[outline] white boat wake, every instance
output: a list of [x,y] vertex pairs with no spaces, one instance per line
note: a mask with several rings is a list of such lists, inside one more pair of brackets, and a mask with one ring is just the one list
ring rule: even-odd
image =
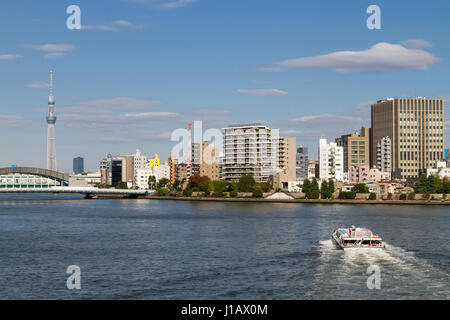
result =
[[[365,249],[345,251],[340,249],[331,240],[319,241],[320,265],[315,275],[314,287],[310,298],[328,298],[332,297],[346,299],[353,298],[362,299],[371,297],[382,299],[384,294],[387,296],[402,299],[434,299],[443,298],[448,299],[450,295],[450,275],[443,271],[431,265],[426,261],[415,257],[414,253],[386,243],[386,250]],[[371,275],[367,273],[367,268],[372,265],[379,265],[381,274],[381,290],[368,290],[367,285],[367,278]]]

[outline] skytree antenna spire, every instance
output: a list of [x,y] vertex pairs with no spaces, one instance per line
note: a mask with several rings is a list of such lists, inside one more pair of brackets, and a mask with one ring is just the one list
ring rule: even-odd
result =
[[50,80],[49,93],[48,110],[48,114],[46,118],[48,126],[47,145],[47,169],[57,171],[56,158],[55,134],[55,129],[56,117],[54,112],[54,108],[53,83],[53,70],[50,70]]

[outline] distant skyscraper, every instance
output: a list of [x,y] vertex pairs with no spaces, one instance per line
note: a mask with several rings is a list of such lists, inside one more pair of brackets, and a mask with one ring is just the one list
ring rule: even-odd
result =
[[57,171],[56,157],[55,134],[55,128],[56,118],[54,110],[54,106],[55,102],[54,103],[53,88],[53,70],[50,70],[50,89],[48,105],[48,114],[46,118],[48,126],[47,147],[47,169]]
[[371,106],[371,120],[372,124],[371,147],[371,166],[376,165],[377,159],[377,144],[380,139],[388,136],[391,140],[391,169],[394,177],[401,178],[417,177],[428,168],[435,167],[437,161],[443,161],[444,157],[444,131],[445,127],[444,112],[444,99],[430,99],[418,97],[416,98],[398,98],[379,101]]
[[308,176],[308,148],[306,147],[299,147],[298,149],[297,147],[296,162],[296,179],[299,180],[303,180],[307,178]]
[[84,172],[84,158],[80,157],[77,157],[73,159],[73,172],[76,174],[80,174]]

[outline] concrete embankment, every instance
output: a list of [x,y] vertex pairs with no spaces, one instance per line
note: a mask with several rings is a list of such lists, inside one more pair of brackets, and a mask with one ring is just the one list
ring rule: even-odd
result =
[[[163,196],[142,196],[138,198],[141,199],[167,200],[188,201],[201,201],[232,202],[251,202],[274,203],[293,203],[316,204],[360,204],[383,205],[450,205],[450,201],[436,200],[348,200],[332,199],[328,200],[322,199],[315,200],[297,199],[275,199],[253,198],[226,198],[204,197],[185,197]],[[103,195],[99,195],[99,198],[127,198],[123,196]]]

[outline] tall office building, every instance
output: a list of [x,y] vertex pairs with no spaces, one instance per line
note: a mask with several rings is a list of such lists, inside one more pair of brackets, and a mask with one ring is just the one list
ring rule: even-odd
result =
[[321,180],[327,180],[332,179],[336,181],[344,181],[344,168],[343,147],[339,146],[334,142],[327,144],[327,140],[325,138],[321,138],[319,142],[319,150],[318,159],[319,157],[318,173],[316,169],[316,176]]
[[273,153],[272,134],[272,130],[267,126],[260,124],[249,124],[247,125],[235,125],[223,128],[224,136],[224,155],[222,163],[221,179],[229,181],[238,180],[243,175],[252,175],[257,182],[266,182],[274,172],[275,166],[275,158]]
[[84,158],[80,157],[77,157],[73,159],[73,170],[74,174],[80,174],[84,172]]
[[357,166],[370,165],[370,129],[362,127],[360,133],[356,132],[352,134],[344,135],[336,139],[337,146],[343,147],[344,167],[344,172],[349,172],[351,166]]
[[298,149],[297,147],[296,160],[296,180],[303,180],[307,178],[308,178],[308,148],[306,147],[299,147]]
[[48,125],[47,146],[47,169],[55,171],[57,170],[56,157],[55,130],[56,116],[55,117],[54,107],[55,103],[53,93],[53,69],[50,72],[50,88],[48,106],[48,114],[46,120]]
[[430,99],[420,97],[416,98],[392,98],[385,100],[381,100],[371,106],[371,112],[372,131],[371,138],[371,168],[377,163],[377,142],[384,137],[391,137],[391,142],[392,157],[391,162],[393,177],[400,178],[417,177],[428,168],[434,167],[437,161],[443,160],[444,156],[444,101],[441,99]]

